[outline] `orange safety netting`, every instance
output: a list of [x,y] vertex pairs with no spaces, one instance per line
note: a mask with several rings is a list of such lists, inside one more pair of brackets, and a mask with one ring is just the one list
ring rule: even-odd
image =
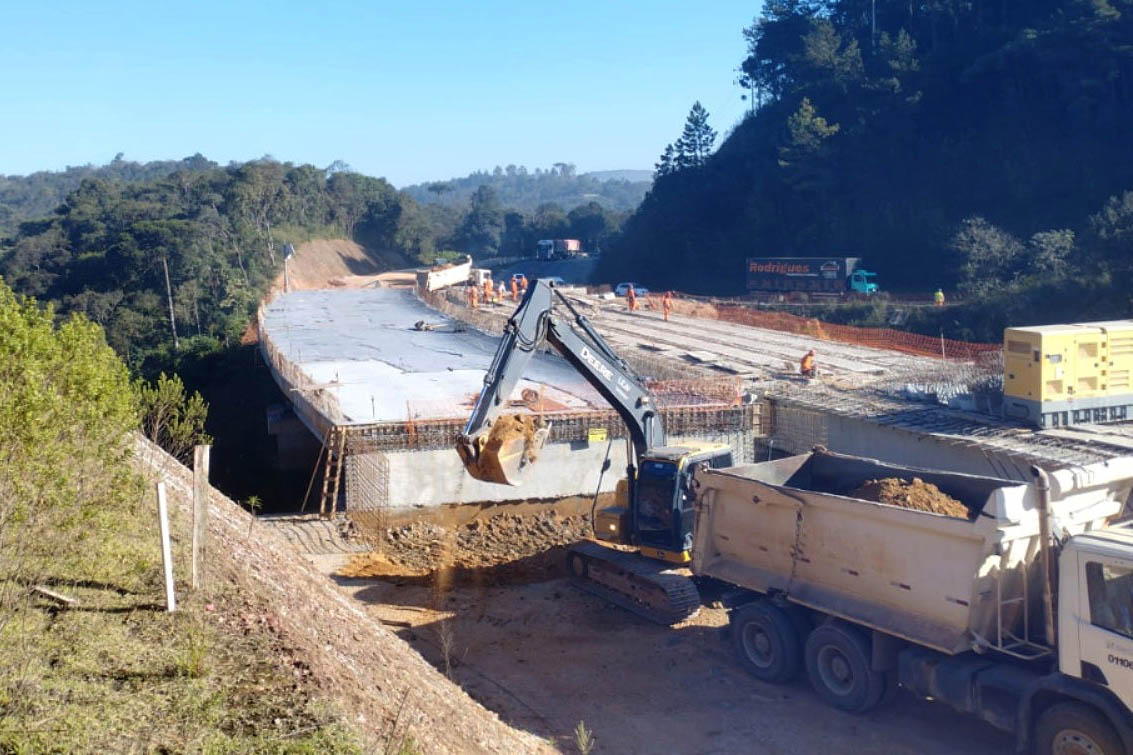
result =
[[[810,337],[818,340],[853,344],[922,356],[941,357],[960,360],[974,360],[983,355],[1000,351],[1001,343],[975,343],[922,335],[885,328],[870,328],[828,323],[812,317],[803,317],[783,312],[762,310],[739,304],[711,303],[675,297],[672,303],[672,312],[682,315],[729,322]],[[648,299],[650,309],[661,311],[661,297],[650,295]]]

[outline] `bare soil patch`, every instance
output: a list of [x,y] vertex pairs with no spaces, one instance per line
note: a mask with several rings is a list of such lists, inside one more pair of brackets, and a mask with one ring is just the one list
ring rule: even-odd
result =
[[[304,290],[341,287],[354,288],[373,284],[381,273],[392,269],[408,267],[410,262],[395,252],[371,251],[348,239],[323,239],[309,241],[299,245],[293,258],[287,263],[291,290]],[[282,291],[283,277],[281,272],[274,288]]]
[[590,533],[589,514],[562,514],[553,509],[531,514],[501,513],[461,524],[447,525],[430,522],[415,522],[387,528],[377,534],[374,552],[354,556],[339,572],[341,576],[357,578],[371,577],[390,578],[401,584],[432,584],[441,587],[468,584],[493,585],[540,581],[560,576],[565,555],[565,546],[583,539]]
[[942,492],[938,487],[914,476],[911,481],[899,478],[887,478],[867,481],[850,493],[850,497],[898,506],[915,510],[940,514],[947,516],[967,519],[970,515],[968,507],[958,500]]

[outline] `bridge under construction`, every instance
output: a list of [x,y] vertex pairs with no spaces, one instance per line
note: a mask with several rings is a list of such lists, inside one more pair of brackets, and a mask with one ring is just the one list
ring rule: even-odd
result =
[[[1083,425],[1071,429],[1033,430],[944,398],[1003,369],[998,347],[930,339],[887,331],[872,333],[737,307],[680,299],[666,321],[656,300],[631,313],[622,300],[570,288],[564,292],[651,388],[673,441],[700,439],[731,443],[737,462],[808,450],[815,445],[904,464],[1027,480],[1031,464],[1053,468],[1099,461],[1129,453],[1133,436],[1124,425]],[[469,478],[453,448],[473,406],[504,325],[516,305],[511,300],[470,307],[459,286],[431,291],[419,280],[416,286],[298,291],[277,295],[259,311],[260,350],[296,415],[320,445],[321,482],[312,493],[322,511],[385,512],[453,504],[547,499],[612,490],[619,473],[600,474],[606,457],[615,471],[626,466],[625,427],[597,393],[563,360],[553,353],[538,354],[511,400],[510,413],[540,415],[552,428],[540,458],[541,474],[516,489]],[[797,358],[809,348],[817,348],[823,376],[810,382],[797,376]]]

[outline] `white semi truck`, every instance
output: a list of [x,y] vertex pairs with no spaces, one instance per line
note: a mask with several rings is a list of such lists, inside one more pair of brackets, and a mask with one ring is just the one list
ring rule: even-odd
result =
[[[1045,473],[1035,468],[1035,484],[908,468],[817,450],[813,453],[752,465],[696,469],[690,485],[696,500],[692,572],[731,585],[730,636],[741,663],[758,679],[782,683],[805,671],[817,693],[833,706],[854,712],[867,711],[898,685],[1014,732],[1018,749],[1047,753],[1132,753],[1133,739],[1133,528],[1115,523],[1133,487],[1133,459]],[[867,480],[918,477],[965,504],[970,516],[959,518],[856,499],[850,494]]]

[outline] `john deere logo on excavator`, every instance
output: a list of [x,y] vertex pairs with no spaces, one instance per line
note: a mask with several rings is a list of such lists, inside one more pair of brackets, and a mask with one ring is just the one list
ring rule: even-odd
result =
[[613,375],[613,371],[603,362],[591,353],[587,347],[583,346],[580,352],[581,358],[591,367],[600,374],[608,381],[612,379]]

